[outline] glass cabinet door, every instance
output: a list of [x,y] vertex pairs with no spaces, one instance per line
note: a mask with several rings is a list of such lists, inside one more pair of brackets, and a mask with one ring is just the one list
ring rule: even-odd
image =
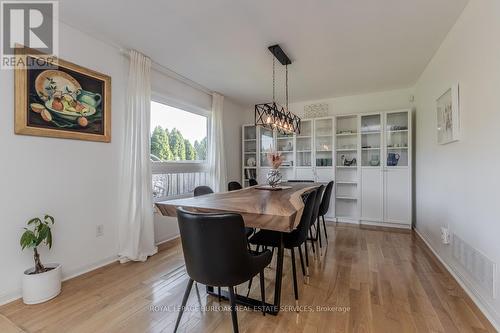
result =
[[386,123],[385,127],[386,133],[386,167],[408,167],[408,161],[409,125],[409,113],[405,111],[405,112],[386,113]]
[[312,144],[313,140],[312,135],[312,120],[305,120],[301,122],[301,133],[296,136],[296,145],[297,159],[296,163],[298,167],[308,167],[312,166]]
[[251,125],[243,127],[243,165],[244,169],[243,174],[244,183],[243,186],[245,187],[249,186],[249,179],[254,178],[252,179],[257,179],[257,131],[256,126]]
[[256,130],[256,126],[244,126],[243,129],[243,143],[244,165],[246,167],[256,167],[257,163],[256,164],[257,158],[257,149]]
[[336,166],[339,168],[357,168],[358,158],[357,154],[358,150],[358,116],[354,115],[350,115],[346,116],[338,116],[336,123]]
[[274,142],[273,131],[269,129],[261,127],[260,128],[260,166],[263,167],[269,167],[271,166],[267,158],[267,153],[272,152],[274,148]]
[[331,167],[333,164],[332,151],[333,153],[333,121],[330,117],[329,119],[315,119],[315,167]]
[[276,139],[276,148],[283,158],[283,162],[281,168],[292,168],[294,165],[294,138],[293,134],[283,134],[278,132]]
[[381,114],[376,114],[372,115],[361,115],[361,147],[362,155],[361,153],[362,163],[362,167],[380,167],[381,163],[381,151],[382,147],[381,140],[382,142],[381,129]]

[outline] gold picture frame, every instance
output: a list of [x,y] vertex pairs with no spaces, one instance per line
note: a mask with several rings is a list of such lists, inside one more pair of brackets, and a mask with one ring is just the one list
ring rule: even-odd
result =
[[20,48],[16,55],[15,80],[15,134],[104,142],[111,142],[111,77],[64,60],[48,56],[28,48]]

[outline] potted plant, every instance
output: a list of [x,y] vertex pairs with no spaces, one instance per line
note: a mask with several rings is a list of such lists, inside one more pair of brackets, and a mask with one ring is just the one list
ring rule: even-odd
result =
[[21,237],[20,244],[23,250],[26,248],[32,248],[34,253],[34,262],[35,266],[24,271],[22,284],[23,302],[27,304],[35,304],[44,302],[57,296],[61,290],[61,264],[49,264],[43,265],[38,251],[38,247],[43,244],[51,248],[52,244],[52,236],[51,227],[54,223],[54,218],[49,215],[45,215],[43,220],[37,217],[30,219],[27,223],[27,227]]

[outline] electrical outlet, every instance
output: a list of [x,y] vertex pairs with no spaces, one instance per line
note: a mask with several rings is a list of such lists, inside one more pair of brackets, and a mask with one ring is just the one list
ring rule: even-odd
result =
[[446,245],[450,244],[450,233],[448,228],[446,227],[441,227],[441,237],[442,243]]
[[104,226],[101,224],[96,226],[96,237],[100,237],[103,236],[104,232]]

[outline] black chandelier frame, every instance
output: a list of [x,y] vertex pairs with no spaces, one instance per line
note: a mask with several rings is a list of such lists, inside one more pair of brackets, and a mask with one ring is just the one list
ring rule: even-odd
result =
[[289,111],[284,107],[274,102],[269,103],[255,104],[255,125],[277,131],[283,134],[291,134],[293,133],[300,134],[301,118]]
[[[255,107],[255,125],[277,131],[283,134],[300,134],[301,124],[301,118],[289,111],[288,100],[288,66],[292,62],[278,44],[268,47],[268,49],[273,55],[273,101],[268,103],[256,104]],[[275,58],[285,67],[286,73],[285,85],[286,99],[286,105],[283,106],[276,103],[275,94]]]

